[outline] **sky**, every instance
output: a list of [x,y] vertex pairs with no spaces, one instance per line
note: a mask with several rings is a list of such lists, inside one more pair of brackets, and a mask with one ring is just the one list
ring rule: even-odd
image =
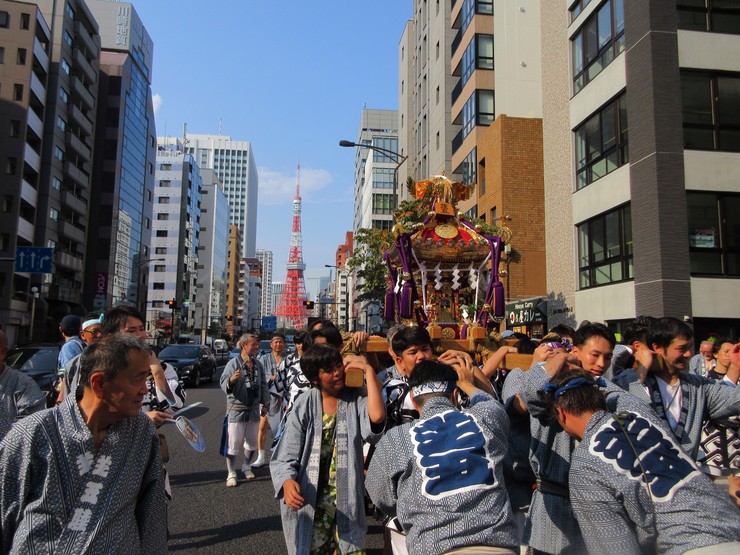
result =
[[398,109],[398,44],[414,3],[410,0],[318,0],[285,0],[278,2],[259,0],[133,0],[134,7],[155,44],[152,89],[158,136],[181,136],[186,122],[190,133],[221,133],[235,140],[250,141],[260,177],[256,247],[273,251],[273,281],[283,281],[290,243],[293,199],[296,188],[296,167],[301,166],[303,259],[309,269],[335,263],[335,250],[352,228],[355,150],[338,146],[339,139],[357,140],[362,109]]

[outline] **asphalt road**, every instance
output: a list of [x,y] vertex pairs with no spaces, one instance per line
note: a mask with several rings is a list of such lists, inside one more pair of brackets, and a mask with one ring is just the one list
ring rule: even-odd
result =
[[[246,483],[240,471],[238,488],[225,488],[226,472],[225,460],[218,452],[225,408],[225,397],[217,382],[205,384],[198,388],[187,388],[187,403],[202,401],[201,405],[184,414],[198,426],[204,436],[206,448],[203,453],[195,452],[173,424],[165,424],[162,429],[167,436],[170,454],[168,467],[173,494],[169,509],[169,552],[187,554],[287,554],[282,528],[278,502],[275,498],[268,466],[254,470],[257,479]],[[376,519],[368,517],[367,554],[378,555],[382,553],[382,530]]]

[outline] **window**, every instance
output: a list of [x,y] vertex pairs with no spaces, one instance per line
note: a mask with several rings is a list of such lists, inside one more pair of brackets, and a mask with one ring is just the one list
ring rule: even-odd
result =
[[170,202],[170,198],[168,197],[158,197],[157,200],[158,203],[163,204],[169,204]]
[[689,243],[691,275],[699,275],[740,276],[740,194],[689,191],[687,195]]
[[[373,146],[394,152],[394,153],[398,152],[398,139],[394,137],[373,137],[372,142]],[[373,160],[377,163],[392,163],[396,162],[396,157],[379,151],[373,151]]]
[[732,34],[740,34],[740,4],[735,0],[678,0],[677,4],[678,14],[678,29],[705,31]]
[[75,11],[74,10],[71,6],[69,2],[65,2],[65,7],[64,9],[66,14],[69,18],[74,20],[75,15]]
[[596,217],[578,226],[579,256],[579,284],[582,289],[633,279],[633,252],[630,204]]
[[394,169],[389,168],[373,167],[372,182],[372,188],[392,189],[393,185]]
[[165,272],[166,270],[166,266],[164,265],[155,265],[154,268],[154,272]]
[[390,220],[372,220],[372,229],[378,229],[386,231],[391,231],[394,222]]
[[0,46],[0,64],[3,64],[4,62],[4,54],[5,50],[4,47]]
[[50,219],[53,221],[58,221],[59,219],[59,211],[54,208],[50,208]]
[[26,61],[27,50],[24,48],[18,48],[17,53],[17,65],[25,65]]
[[624,17],[623,0],[608,0],[587,19],[571,41],[572,47],[574,78],[574,92],[578,92],[592,80],[624,50]]
[[8,28],[9,26],[9,13],[6,11],[0,11],[0,28]]
[[[462,183],[466,185],[475,184],[477,183],[477,149],[475,146],[461,163],[462,177]],[[480,195],[484,193],[479,191]]]
[[69,99],[69,95],[67,91],[64,88],[60,87],[59,92],[59,96],[61,100],[65,103],[67,103]]
[[696,149],[730,151],[740,151],[740,77],[736,74],[716,74],[707,72],[681,71],[682,113],[684,140],[684,149]]
[[576,145],[576,190],[579,190],[628,162],[628,135],[626,97],[623,93],[621,96],[612,101],[578,127],[574,132]]
[[70,74],[71,69],[69,63],[65,60],[67,59],[62,58],[60,62],[60,65],[63,71],[68,75]]
[[494,91],[488,90],[475,90],[464,106],[462,114],[462,122],[461,139],[464,139],[473,129],[477,125],[488,126],[493,122],[494,116]]
[[73,47],[73,39],[69,32],[66,30],[64,30],[63,37],[64,42],[68,45],[68,46]]
[[14,84],[14,90],[13,99],[16,101],[22,101],[23,99],[24,88],[23,84]]
[[6,163],[6,174],[11,175],[15,175],[17,168],[17,158],[13,157],[8,157]]
[[60,116],[58,116],[57,119],[57,126],[60,130],[65,131],[66,129],[66,121]]
[[392,194],[372,194],[372,214],[391,214],[392,210]]
[[10,131],[9,136],[13,138],[16,138],[20,136],[21,123],[20,120],[11,120],[10,123]]
[[60,179],[56,177],[52,177],[52,188],[58,191],[62,190],[61,189],[61,181]]
[[23,30],[28,30],[30,27],[30,14],[28,13],[21,13],[21,17],[20,28]]
[[477,205],[475,205],[472,207],[465,213],[465,217],[468,221],[472,221],[478,218],[478,212]]
[[59,160],[63,162],[65,158],[65,154],[64,152],[60,147],[56,146],[54,150],[54,157]]
[[577,18],[586,6],[589,4],[590,0],[579,0],[570,7],[571,21]]
[[156,233],[156,237],[162,238],[168,236],[167,230],[157,230]]
[[4,195],[2,209],[3,213],[8,213],[12,212],[13,209],[14,199],[13,195]]
[[171,184],[170,180],[160,180],[159,185],[161,187],[170,187],[171,185]]
[[158,255],[163,255],[167,253],[167,248],[165,247],[155,247],[155,254]]
[[158,213],[157,216],[157,220],[160,221],[169,220],[169,214],[167,213]]
[[172,165],[169,163],[162,163],[160,166],[160,170],[167,171],[171,170],[172,169]]
[[165,288],[165,284],[162,282],[154,282],[153,285],[153,290],[164,290]]

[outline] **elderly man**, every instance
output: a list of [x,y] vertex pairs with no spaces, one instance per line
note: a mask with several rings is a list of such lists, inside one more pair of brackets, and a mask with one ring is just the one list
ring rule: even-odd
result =
[[233,487],[237,486],[236,457],[243,444],[245,457],[242,469],[246,480],[253,480],[255,476],[251,469],[251,458],[258,446],[257,442],[260,418],[268,413],[270,396],[262,365],[255,357],[259,348],[259,340],[255,335],[245,334],[238,340],[237,345],[241,350],[240,356],[233,358],[226,366],[220,379],[220,384],[227,397],[227,429],[226,446],[227,476],[226,487]]
[[700,343],[699,352],[689,360],[689,371],[695,374],[706,377],[710,371],[714,370],[716,365],[715,348],[715,343],[705,340]]
[[18,423],[0,444],[0,549],[5,553],[51,552],[66,553],[164,553],[167,549],[166,526],[166,508],[159,443],[152,421],[140,412],[149,372],[149,347],[138,339],[127,335],[116,335],[99,341],[87,348],[80,361],[80,377],[83,389],[80,401],[69,395],[57,408],[36,413]]
[[0,329],[0,442],[4,438],[14,423],[22,418],[45,408],[45,397],[34,381],[25,374],[9,367],[5,363],[8,351],[7,339],[4,332]]

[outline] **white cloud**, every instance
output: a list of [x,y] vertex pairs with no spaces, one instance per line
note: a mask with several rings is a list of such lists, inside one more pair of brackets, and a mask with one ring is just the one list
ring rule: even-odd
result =
[[[296,191],[296,173],[288,174],[261,166],[258,170],[259,178],[259,204],[275,205],[291,203]],[[308,168],[301,168],[300,177],[300,186],[301,196],[303,200],[309,199],[317,192],[325,188],[334,180],[329,170]]]
[[160,107],[162,106],[163,102],[162,96],[158,94],[154,94],[152,97],[153,106],[154,114],[156,115]]

